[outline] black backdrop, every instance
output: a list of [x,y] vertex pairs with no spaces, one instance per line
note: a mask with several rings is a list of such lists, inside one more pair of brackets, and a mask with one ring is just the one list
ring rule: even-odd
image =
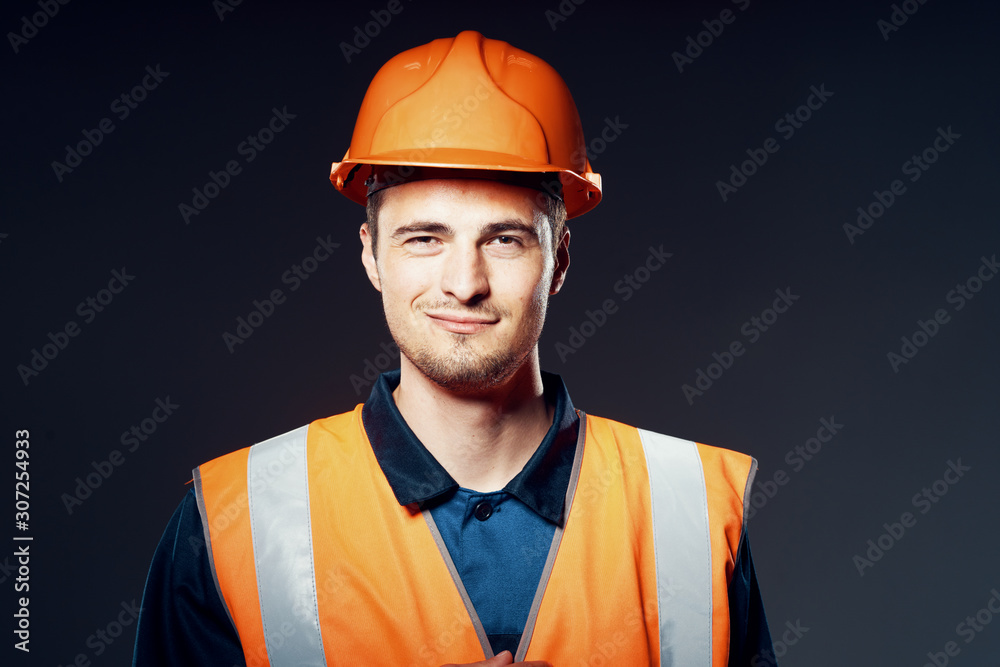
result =
[[[5,5],[3,200],[0,241],[3,300],[3,462],[7,546],[0,550],[6,665],[127,664],[136,628],[128,608],[140,598],[149,558],[197,463],[351,406],[366,396],[365,371],[388,362],[380,303],[361,270],[356,232],[364,213],[327,182],[329,163],[343,156],[365,88],[380,64],[401,50],[473,28],[545,58],[564,76],[577,101],[606,200],[572,225],[572,265],[565,290],[553,300],[541,348],[544,368],[563,374],[577,407],[639,426],[751,453],[760,461],[752,531],[758,573],[783,665],[996,664],[1000,644],[998,555],[996,498],[1000,289],[997,273],[997,8],[974,2],[773,3],[719,0],[684,9],[601,1],[484,4],[191,2],[163,5],[16,0]],[[16,550],[30,543],[30,655],[14,650]],[[16,429],[30,431],[30,520],[25,531],[15,525]],[[286,299],[243,341],[222,338],[277,288]],[[279,112],[284,127],[254,154],[243,144]],[[195,197],[233,159],[240,172],[203,202]],[[304,262],[320,240],[339,245],[323,263]],[[315,270],[295,288],[281,277],[295,265]],[[651,248],[672,254],[656,272],[644,269]],[[208,205],[186,219],[178,205]]]

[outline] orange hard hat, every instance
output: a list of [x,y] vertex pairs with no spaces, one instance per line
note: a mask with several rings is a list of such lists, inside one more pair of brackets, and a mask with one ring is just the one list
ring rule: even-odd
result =
[[452,39],[439,39],[395,56],[379,70],[369,87],[359,112],[350,147],[341,162],[333,163],[330,178],[336,188],[356,203],[366,204],[369,192],[417,178],[465,177],[494,179],[544,189],[564,200],[568,219],[591,210],[601,200],[601,177],[590,169],[579,115],[568,88],[557,72],[543,60],[501,41],[489,39],[474,31],[465,31]]

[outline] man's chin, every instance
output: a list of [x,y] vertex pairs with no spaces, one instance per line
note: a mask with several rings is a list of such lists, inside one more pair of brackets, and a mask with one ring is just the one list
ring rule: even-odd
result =
[[429,355],[418,352],[412,355],[408,354],[404,351],[408,359],[423,375],[442,388],[457,393],[478,393],[492,389],[502,384],[510,378],[524,362],[527,355],[518,356],[508,353],[485,355],[467,359],[457,359],[452,355]]

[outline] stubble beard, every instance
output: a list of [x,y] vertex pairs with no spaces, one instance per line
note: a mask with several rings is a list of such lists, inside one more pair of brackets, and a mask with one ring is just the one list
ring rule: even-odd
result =
[[413,341],[402,335],[386,312],[388,326],[402,354],[426,377],[444,389],[460,393],[476,393],[493,388],[504,383],[524,364],[535,348],[541,333],[547,303],[543,301],[535,304],[522,326],[511,341],[511,347],[490,352],[477,352],[475,342],[476,336],[450,333],[452,344],[444,353],[440,352],[428,345]]

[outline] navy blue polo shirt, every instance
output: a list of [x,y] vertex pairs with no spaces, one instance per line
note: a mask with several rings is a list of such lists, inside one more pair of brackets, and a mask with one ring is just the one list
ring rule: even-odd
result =
[[430,511],[495,653],[508,650],[515,654],[542,573],[556,526],[563,526],[565,497],[570,479],[580,421],[560,376],[542,372],[543,391],[546,402],[554,407],[553,421],[542,441],[525,466],[502,490],[486,493],[460,487],[417,438],[399,413],[392,395],[400,380],[399,370],[380,375],[362,412],[364,425],[376,457],[400,505],[416,504]]
[[[409,429],[391,396],[399,381],[399,370],[380,375],[362,411],[363,424],[377,460],[400,505],[415,504],[430,511],[496,654],[506,649],[514,653],[532,603],[556,525],[563,525],[565,497],[577,444],[579,418],[562,381],[557,375],[542,372],[545,402],[554,407],[553,423],[526,466],[501,490],[485,493],[461,488]],[[138,624],[133,665],[235,666],[246,665],[238,636],[215,587],[194,490],[188,492],[171,519],[155,553],[147,580]],[[729,590],[731,629],[730,666],[749,664],[752,656],[772,660],[771,643],[746,534],[742,537]]]

